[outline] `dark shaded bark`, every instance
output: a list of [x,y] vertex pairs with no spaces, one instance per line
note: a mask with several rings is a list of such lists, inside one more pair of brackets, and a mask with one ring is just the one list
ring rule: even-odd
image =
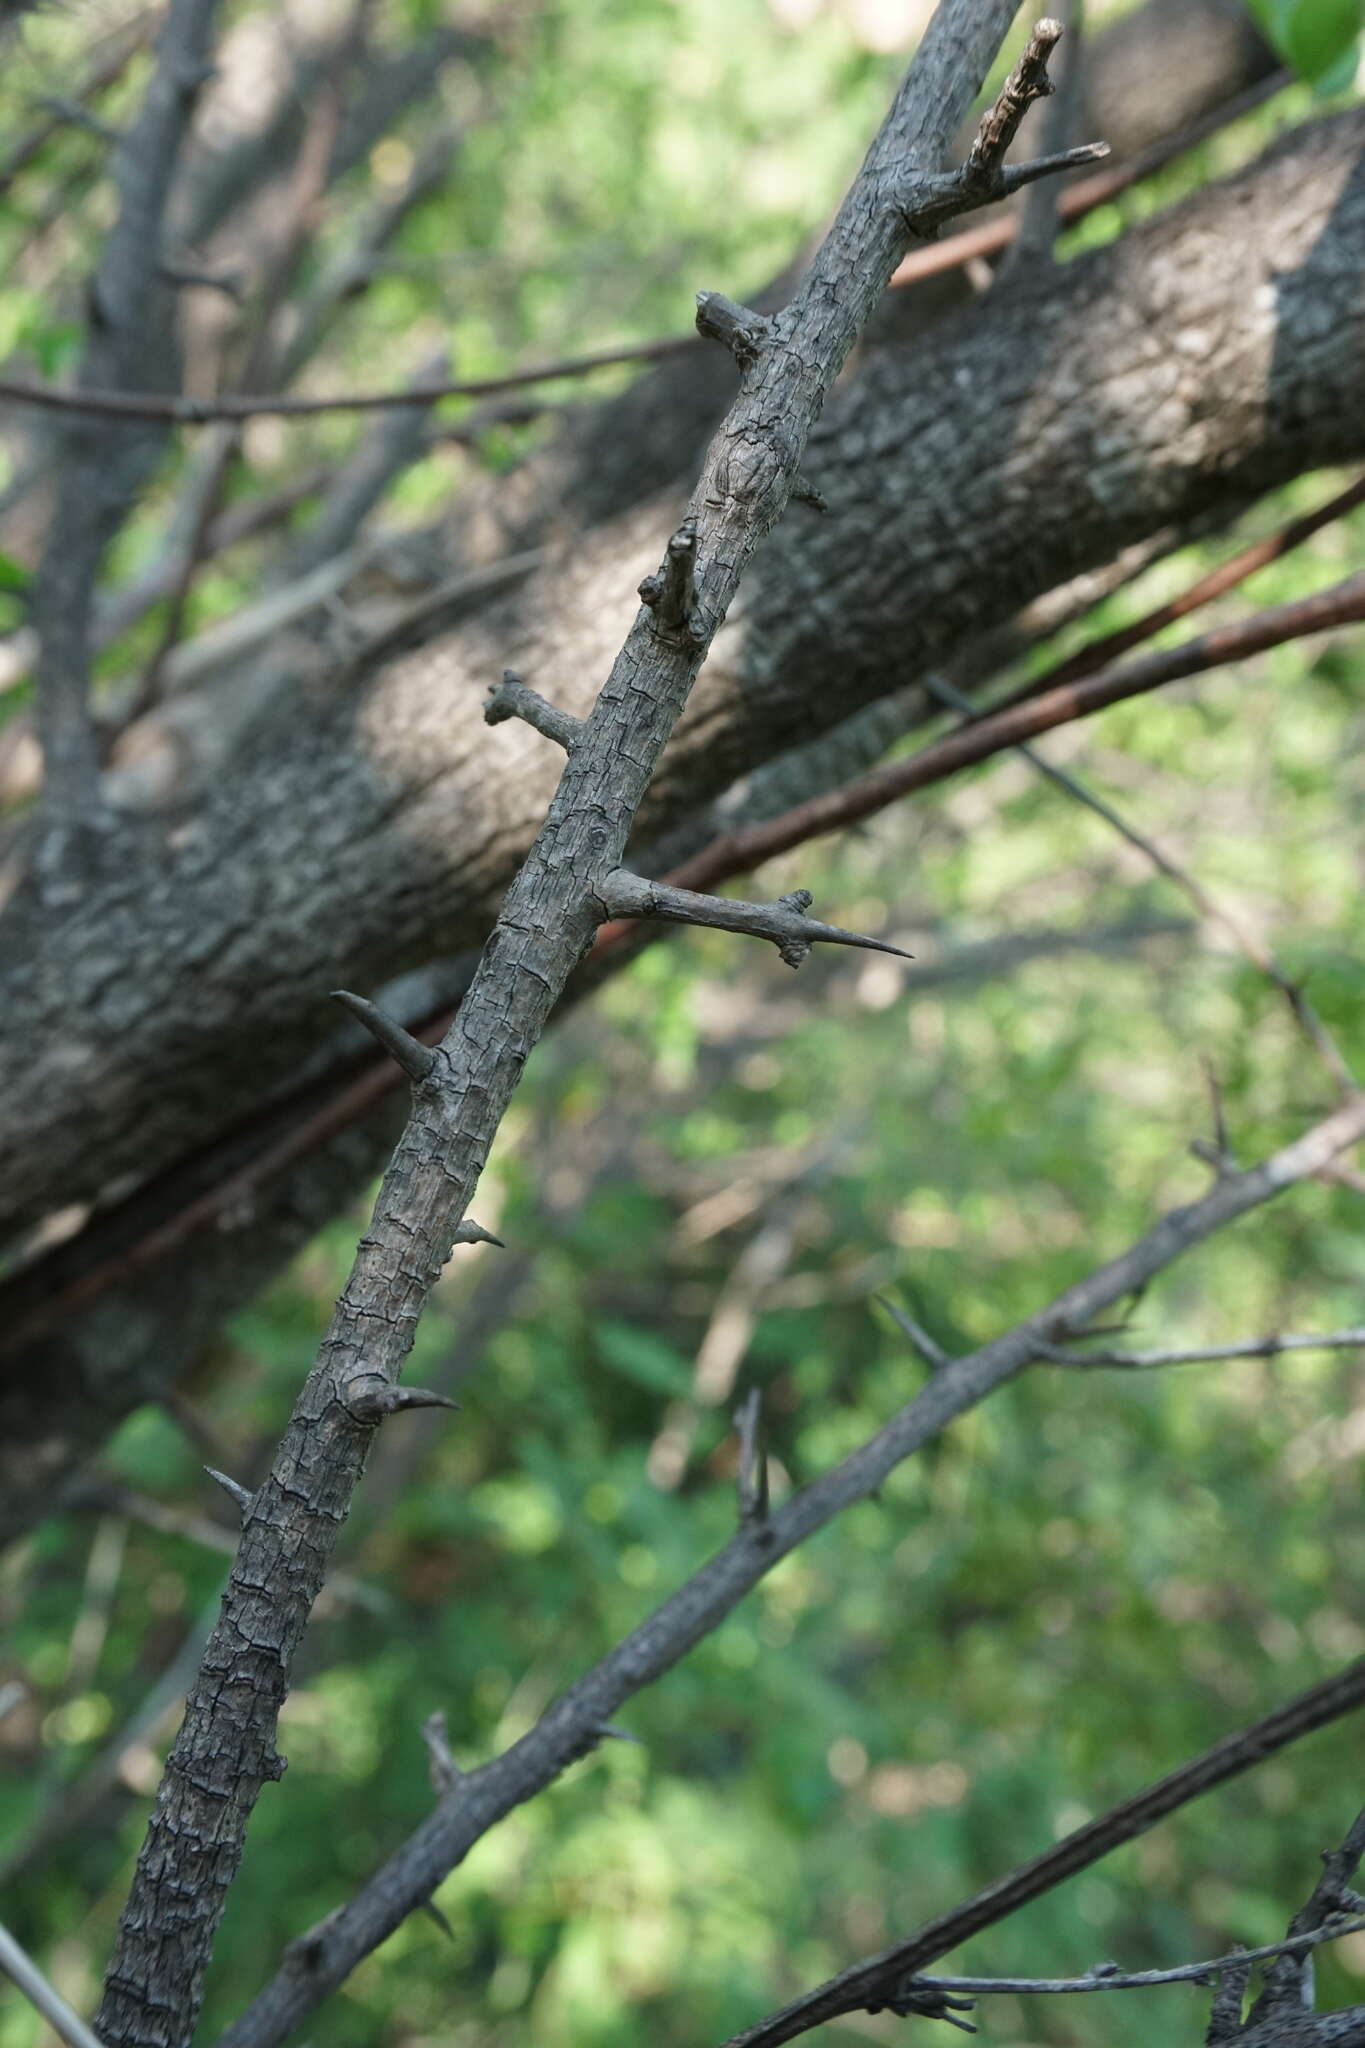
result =
[[[825,729],[1061,581],[1143,536],[1365,447],[1365,293],[1358,262],[1365,235],[1364,115],[1354,112],[1295,133],[1258,165],[1049,280],[1021,284],[921,350],[881,350],[814,435],[805,465],[832,507],[824,520],[796,506],[763,552],[713,654],[641,820],[656,834],[754,764]],[[477,942],[541,812],[555,773],[540,739],[511,727],[487,737],[478,715],[487,684],[510,661],[552,700],[581,711],[676,508],[654,503],[564,552],[513,600],[365,679],[299,674],[261,719],[216,793],[181,830],[132,829],[120,872],[58,923],[31,924],[19,906],[7,920],[0,1055],[0,1155],[10,1223],[33,1222],[55,1204],[93,1197],[120,1175],[147,1175],[283,1083],[317,1042],[323,991],[341,981],[368,989],[424,958]]]

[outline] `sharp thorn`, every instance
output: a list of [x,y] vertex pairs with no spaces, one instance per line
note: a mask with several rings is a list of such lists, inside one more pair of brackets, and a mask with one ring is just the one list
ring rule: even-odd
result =
[[332,997],[350,1011],[383,1047],[413,1082],[421,1082],[431,1074],[437,1058],[435,1050],[415,1038],[383,1011],[366,999],[344,990],[333,990]]

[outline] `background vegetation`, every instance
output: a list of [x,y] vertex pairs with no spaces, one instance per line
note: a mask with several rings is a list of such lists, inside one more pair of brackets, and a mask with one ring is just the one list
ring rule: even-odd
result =
[[[876,1295],[901,1301],[951,1350],[988,1339],[1205,1181],[1189,1141],[1209,1133],[1209,1070],[1244,1159],[1289,1136],[1329,1093],[1273,987],[1133,849],[1012,755],[768,872],[764,893],[805,884],[825,917],[892,937],[916,958],[816,957],[795,981],[767,950],[712,933],[658,943],[546,1041],[506,1124],[476,1212],[510,1242],[453,1267],[419,1336],[415,1378],[458,1350],[463,1414],[389,1424],[282,1724],[288,1779],[263,1799],[212,1973],[204,2039],[233,2015],[283,1942],[339,1904],[429,1805],[420,1723],[440,1708],[460,1762],[491,1755],[730,1531],[736,1397],[761,1384],[779,1470],[798,1484],[878,1426],[923,1372]],[[1360,1479],[1365,1362],[1349,1351],[1134,1375],[1032,1371],[777,1571],[721,1631],[623,1717],[634,1742],[613,1742],[489,1836],[438,1895],[449,1930],[418,1916],[356,1973],[311,2038],[342,2048],[599,2048],[707,2042],[930,1914],[1365,1645]],[[452,69],[443,91],[468,130],[458,175],[409,217],[389,262],[331,337],[321,388],[361,383],[448,340],[459,375],[685,325],[699,283],[742,292],[781,266],[843,185],[884,102],[915,10],[788,0],[520,0],[490,16],[493,55]],[[103,1460],[109,1489],[84,1512],[59,1515],[0,1564],[0,1673],[30,1690],[0,1725],[4,1915],[78,2007],[93,1997],[173,1716],[135,1718],[216,1605],[228,1536],[200,1466],[250,1473],[281,1428],[363,1224],[365,1204],[335,1222],[219,1344],[179,1408],[138,1412]],[[1365,1067],[1361,648],[1349,638],[1294,647],[1120,708],[1047,742],[1270,939],[1359,1068]],[[1359,1730],[1348,1721],[1173,1821],[955,1959],[990,1972],[1156,1966],[1275,1937],[1359,1800]],[[1365,1268],[1356,1191],[1310,1184],[1185,1261],[1140,1308],[1139,1338],[1162,1346],[1358,1322]],[[86,266],[104,222],[97,139],[65,126],[0,201],[0,356],[59,374],[76,336],[63,280]],[[994,2001],[981,2020],[992,2043],[1127,2048],[1201,2025],[1199,1993],[1101,2001]],[[0,132],[18,133],[100,32],[85,6],[27,22],[0,84]],[[1079,247],[1254,149],[1309,103],[1304,85],[1084,226]],[[543,423],[437,448],[400,482],[386,517],[416,523],[480,466],[512,463]],[[341,455],[359,430],[345,417],[248,429],[250,487]],[[1360,557],[1360,515],[1260,577],[1225,610],[1308,593]],[[352,217],[407,175],[416,141],[398,131],[354,169],[305,260],[318,272]],[[1228,551],[1226,537],[1170,558],[1086,621],[1103,632]],[[198,624],[249,596],[279,536],[214,563],[191,599]],[[120,542],[123,573],[154,549],[190,438]],[[1365,1935],[1321,1959],[1323,2002],[1365,1997]],[[1346,480],[1321,474],[1254,508],[1244,531],[1269,531]],[[20,2000],[0,2007],[0,2048],[36,2048],[40,2025]],[[122,678],[157,641],[155,612],[105,656]],[[830,2040],[900,2038],[888,2017],[830,2028]],[[100,113],[114,121],[141,77],[135,64]]]

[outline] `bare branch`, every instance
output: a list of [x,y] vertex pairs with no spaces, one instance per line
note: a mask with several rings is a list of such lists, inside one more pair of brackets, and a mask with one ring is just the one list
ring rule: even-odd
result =
[[[1075,1284],[1038,1313],[979,1350],[946,1363],[911,1403],[836,1466],[734,1538],[549,1708],[532,1730],[500,1758],[467,1775],[458,1798],[444,1803],[333,1920],[305,1975],[288,1962],[222,2038],[218,2048],[273,2048],[435,1889],[495,1822],[545,1788],[595,1740],[601,1726],[626,1700],[663,1675],[720,1622],[778,1561],[850,1505],[875,1493],[894,1469],[1029,1363],[1067,1328],[1084,1328],[1195,1245],[1322,1166],[1365,1135],[1364,1101],[1343,1108],[1261,1164],[1219,1182],[1201,1200],[1170,1212],[1127,1251]],[[1159,1804],[1176,1781],[1184,1788],[1174,1804],[1248,1767],[1266,1752],[1264,1744],[1289,1741],[1365,1700],[1365,1659],[1290,1703],[1255,1728],[1228,1741],[1115,1813],[1151,1813],[1144,1826],[1172,1807]],[[930,1945],[888,1965],[898,1981],[977,1930],[976,1923],[937,1946]],[[1046,1889],[1071,1872],[1041,1858],[960,1910],[972,1911],[1047,1865]],[[1108,1816],[1047,1854],[1062,1858],[1114,1818]],[[979,1920],[982,1927],[1014,1910],[1017,1900]],[[830,2013],[856,2009],[856,1999],[829,2007]],[[1073,1867],[1107,1852],[1108,1841]]]
[[[1299,986],[1283,970],[1271,951],[1241,917],[1213,896],[1200,880],[1150,837],[1068,771],[1055,766],[1033,746],[1022,742],[1016,750],[1043,776],[1102,819],[1149,860],[1158,871],[1176,883],[1200,914],[1226,931],[1247,960],[1269,980],[1286,1001],[1299,1028],[1326,1065],[1341,1093],[1349,1094],[1357,1084],[1339,1046]],[[931,673],[922,678],[930,693],[972,718],[975,713],[971,700],[944,679]],[[1215,1116],[1219,1113],[1215,1094]]]
[[1299,1351],[1365,1347],[1365,1325],[1324,1334],[1283,1335],[1276,1333],[1237,1342],[1211,1346],[1140,1353],[1114,1352],[1078,1352],[1052,1345],[1038,1355],[1050,1363],[1075,1368],[1115,1368],[1131,1370],[1145,1370],[1192,1363],[1221,1362],[1247,1358],[1268,1358]]
[[1127,1842],[1137,1838],[1180,1807],[1261,1763],[1267,1756],[1365,1704],[1365,1662],[1365,1657],[1289,1700],[1261,1720],[1221,1740],[1195,1758],[1067,1836],[1047,1850],[920,1929],[914,1936],[862,1961],[725,2044],[725,2048],[776,2048],[836,2016],[859,2010],[897,2010],[901,1987],[912,1986],[918,1969],[1004,1919]]
[[1151,653],[998,710],[986,711],[907,759],[882,767],[835,791],[813,798],[774,819],[722,836],[677,871],[677,878],[693,888],[729,878],[808,840],[866,818],[902,796],[932,785],[1040,734],[1170,683],[1305,636],[1365,621],[1365,575],[1355,575],[1308,598],[1270,608],[1242,621],[1216,628],[1177,647]]
[[[919,220],[906,204],[906,157],[922,162],[921,185],[931,187],[950,130],[974,93],[1013,13],[1012,0],[943,0],[882,129],[797,294],[709,449],[690,513],[696,599],[680,635],[660,632],[648,611],[638,615],[562,775],[540,836],[509,890],[441,1059],[398,1144],[353,1269],[268,1476],[257,1493],[214,1631],[163,1778],[121,1925],[98,2023],[111,2048],[155,2035],[164,2048],[182,2048],[194,2030],[208,1958],[260,1787],[280,1772],[273,1740],[293,1658],[365,1462],[375,1421],[359,1416],[347,1394],[358,1376],[396,1388],[419,1316],[451,1244],[528,1055],[598,924],[605,878],[619,868],[639,804],[749,559],[783,510],[816,414]],[[326,1953],[331,1933],[320,1930],[308,1953]],[[163,1936],[170,1912],[178,1938]]]
[[70,2048],[103,2048],[88,2027],[59,1994],[20,1945],[4,1926],[0,1924],[0,1966],[30,2003]]
[[[1265,1973],[1261,1994],[1247,2018],[1248,2033],[1274,2017],[1313,2004],[1311,1954],[1314,1939],[1346,1916],[1359,1915],[1365,1903],[1350,1886],[1365,1854],[1365,1808],[1360,1809],[1339,1848],[1323,1853],[1323,1872],[1308,1901],[1293,1918],[1281,1958]],[[1306,1953],[1299,1957],[1294,1944],[1303,1941]]]
[[[58,451],[58,498],[33,588],[32,621],[39,637],[37,724],[44,757],[44,810],[50,831],[43,857],[49,871],[61,871],[78,853],[99,814],[99,759],[90,713],[90,634],[94,587],[101,558],[164,446],[165,431],[132,431],[79,418],[67,424]],[[84,391],[109,383],[133,393],[161,391],[178,382],[174,289],[162,274],[164,224],[170,189],[200,85],[207,74],[217,0],[173,0],[159,39],[156,61],[139,116],[114,154],[113,174],[121,205],[90,288],[87,344],[78,379]]]
[[1024,1995],[1064,1995],[1152,1988],[1179,1983],[1204,1983],[1213,1977],[1282,1956],[1302,1956],[1313,1949],[1365,1927],[1365,1916],[1338,1914],[1325,1920],[1314,1929],[1256,1949],[1239,1949],[1218,1957],[1164,1969],[1124,1973],[1111,1963],[1097,1966],[1083,1976],[1059,1979],[920,1976],[907,1980],[907,1988],[927,1987],[933,1990],[982,1996],[1005,1993]]

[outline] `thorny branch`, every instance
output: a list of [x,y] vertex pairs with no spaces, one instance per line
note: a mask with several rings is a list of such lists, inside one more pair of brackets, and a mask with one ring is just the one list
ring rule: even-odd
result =
[[[190,2039],[209,1956],[260,1786],[284,1773],[274,1734],[293,1659],[390,1389],[395,1391],[420,1313],[447,1256],[507,1103],[558,996],[601,921],[605,879],[619,869],[636,810],[751,555],[784,510],[811,426],[837,373],[900,257],[917,233],[1002,192],[1023,173],[1006,173],[987,134],[960,173],[938,170],[947,139],[978,87],[1015,10],[1009,0],[944,0],[857,178],[793,301],[776,319],[708,453],[691,509],[687,600],[679,630],[661,630],[643,608],[568,759],[544,825],[506,900],[461,1009],[428,1076],[414,1083],[412,1116],[393,1157],[354,1266],[268,1477],[254,1495],[222,1607],[156,1800],[96,2022],[109,2043],[167,2048]],[[1041,56],[1035,40],[1006,94],[1036,89]]]
[[[663,1675],[719,1624],[776,1563],[849,1506],[876,1493],[893,1470],[999,1387],[1042,1357],[1069,1331],[1085,1332],[1103,1312],[1142,1288],[1186,1251],[1320,1168],[1365,1135],[1365,1097],[1343,1107],[1261,1164],[1220,1180],[1199,1201],[1167,1213],[1145,1236],[1023,1322],[978,1350],[952,1360],[933,1347],[933,1375],[916,1399],[837,1465],[777,1507],[759,1507],[749,1486],[741,1503],[741,1525],[732,1540],[555,1702],[523,1738],[499,1758],[465,1775],[458,1788],[347,1904],[291,1949],[278,1973],[221,2039],[218,2048],[275,2048],[408,1914],[419,1908],[483,1835],[594,1746],[602,1726],[630,1698]],[[1365,1701],[1365,1660],[1360,1661],[1188,1765],[999,1883],[933,1928],[953,1924],[951,1939],[862,1967],[870,1986],[928,1962],[1199,1793],[1250,1767],[1275,1748]],[[1010,1902],[957,1931],[958,1918],[1000,1898]],[[857,2008],[856,1998],[821,2009],[818,2018]],[[756,2032],[752,2044],[787,2038]]]

